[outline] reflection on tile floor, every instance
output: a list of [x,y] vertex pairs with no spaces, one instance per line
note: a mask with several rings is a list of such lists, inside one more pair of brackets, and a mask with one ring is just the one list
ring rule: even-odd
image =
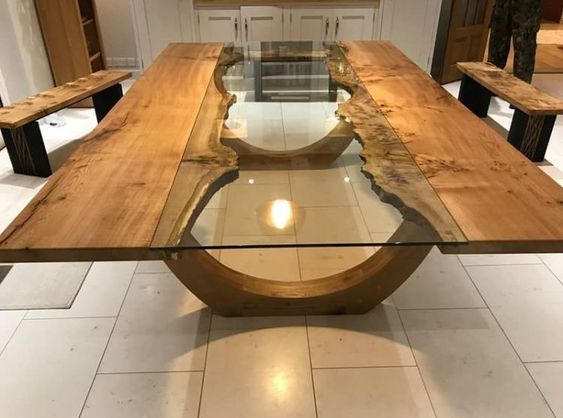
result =
[[[0,312],[0,417],[155,417],[159,418],[228,417],[420,417],[563,417],[563,254],[532,255],[446,256],[434,250],[410,279],[382,305],[364,316],[274,318],[223,318],[213,314],[176,280],[162,261],[94,263],[71,310]],[[282,251],[250,250],[246,252],[225,250],[215,255],[225,264],[258,276],[272,275],[280,280],[305,280],[340,271],[368,257],[374,250],[354,249],[323,251],[302,249]],[[392,211],[374,224],[365,224],[362,205],[365,180],[358,169],[360,162],[351,154],[342,158],[335,170],[345,169],[357,202],[314,209],[355,212],[353,225],[338,232],[345,238],[353,226],[357,234],[385,237],[395,218]],[[12,174],[6,152],[0,150],[0,229],[4,228],[39,189],[45,180]],[[94,125],[93,111],[71,110],[60,112],[68,124],[62,128],[42,127],[50,151],[87,132]],[[233,234],[223,240],[239,240],[237,225],[229,224],[228,193],[222,193],[211,201],[199,236],[201,240],[213,238],[216,224],[230,228]],[[255,185],[277,185],[284,194],[293,193],[293,180],[285,173],[245,173],[235,184],[243,188],[252,178]],[[250,112],[257,118],[296,119],[306,111],[321,114],[319,109],[264,108],[257,106]],[[266,234],[260,228],[242,231],[249,240],[295,241],[300,235],[290,228],[288,234]],[[563,138],[559,118],[548,153],[548,159],[563,169]],[[492,116],[506,126],[508,107],[495,99]],[[560,179],[560,170],[544,168],[545,172]],[[322,104],[327,117],[335,110]]]

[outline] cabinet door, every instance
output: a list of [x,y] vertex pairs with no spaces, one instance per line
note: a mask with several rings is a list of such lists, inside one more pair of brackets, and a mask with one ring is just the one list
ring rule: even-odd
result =
[[241,27],[241,23],[240,11],[237,9],[229,9],[221,10],[213,9],[205,10],[198,10],[199,36],[200,42],[233,42],[240,41]]
[[309,41],[313,40],[320,41],[330,40],[332,36],[333,20],[333,13],[331,9],[315,8],[307,9],[295,8],[290,11],[290,40],[295,41]]
[[150,38],[150,46],[152,59],[156,58],[169,43],[187,41],[192,40],[188,30],[189,19],[184,15],[184,11],[179,0],[144,0],[147,27]]
[[383,5],[382,32],[381,39],[389,40],[420,67],[426,70],[430,69],[430,61],[433,51],[436,34],[441,2],[440,0],[418,0],[413,2],[412,0],[384,0]]
[[373,37],[373,29],[375,13],[375,8],[372,7],[368,8],[340,8],[334,10],[334,40],[371,40]]
[[241,7],[242,31],[242,41],[279,41],[283,40],[282,9],[278,7],[267,6],[245,7]]

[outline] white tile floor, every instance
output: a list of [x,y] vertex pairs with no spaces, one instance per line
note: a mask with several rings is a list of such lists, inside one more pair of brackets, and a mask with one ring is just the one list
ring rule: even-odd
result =
[[[0,417],[245,417],[477,417],[563,417],[563,255],[443,256],[435,249],[408,281],[383,304],[364,316],[228,319],[215,315],[182,286],[161,262],[94,263],[71,310],[0,312]],[[266,274],[268,265],[274,265],[281,278],[295,276],[297,257],[303,261],[302,278],[345,267],[343,261],[367,256],[353,253],[323,259],[313,251],[284,254],[282,262],[267,251],[255,251],[244,256],[221,256],[223,261]],[[11,174],[6,151],[0,151],[0,229],[4,228],[42,186],[44,180]],[[67,124],[63,129],[42,126],[48,149],[53,150],[88,132],[94,124],[91,111],[70,110],[61,112]],[[546,158],[555,165],[542,168],[555,179],[563,182],[563,118],[559,118]],[[253,112],[258,117],[290,119],[319,109],[257,108]],[[536,76],[536,82],[551,93],[563,96],[563,75]],[[495,99],[490,116],[507,128],[511,111],[507,105]],[[279,173],[258,181],[285,186],[296,180]],[[225,211],[225,196],[217,196],[208,207],[216,211]],[[363,177],[350,174],[360,201]],[[381,230],[380,225],[372,225],[364,233]],[[303,199],[315,199],[315,195],[303,194]],[[457,83],[447,87],[455,94]],[[271,239],[292,239],[281,235]]]

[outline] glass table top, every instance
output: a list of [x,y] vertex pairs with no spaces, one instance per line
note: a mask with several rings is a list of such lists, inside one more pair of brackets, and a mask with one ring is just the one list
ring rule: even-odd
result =
[[[339,47],[335,43],[303,42],[297,43],[270,42],[225,45],[220,61],[229,63],[217,69],[222,88],[236,97],[223,122],[221,143],[237,152],[238,158],[238,178],[222,186],[211,197],[185,232],[176,248],[195,248],[218,249],[224,248],[369,246],[436,244],[458,244],[465,241],[464,236],[420,171],[399,138],[378,132],[394,132],[371,97],[362,96],[362,102],[345,112],[343,107],[361,95],[361,85]],[[380,127],[371,129],[371,116],[375,112]],[[364,159],[370,160],[370,172],[363,172]],[[343,78],[360,84],[360,88],[345,84]],[[369,142],[369,155],[359,156]],[[431,216],[426,216],[425,208],[431,208]]]

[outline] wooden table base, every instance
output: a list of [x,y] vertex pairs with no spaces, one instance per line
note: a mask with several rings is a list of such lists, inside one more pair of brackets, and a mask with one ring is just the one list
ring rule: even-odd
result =
[[431,246],[396,246],[381,248],[372,256],[360,264],[346,271],[325,278],[307,281],[291,282],[277,281],[258,278],[235,271],[223,265],[204,250],[197,250],[182,252],[177,260],[165,260],[167,265],[181,282],[199,298],[216,312],[224,316],[320,315],[339,314],[362,314],[369,311],[395,291],[415,270],[422,262],[430,250]]

